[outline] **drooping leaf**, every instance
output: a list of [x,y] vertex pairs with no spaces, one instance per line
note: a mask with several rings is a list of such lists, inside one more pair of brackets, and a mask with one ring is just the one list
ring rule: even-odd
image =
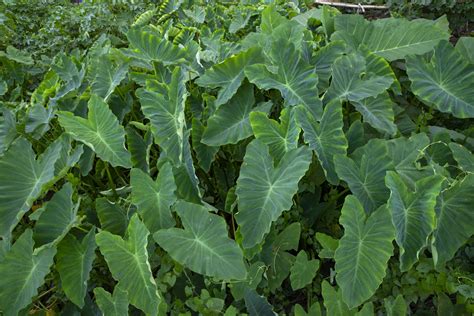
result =
[[236,215],[237,222],[241,230],[243,238],[243,246],[249,249],[262,241],[265,234],[269,232],[271,224],[280,216],[282,212],[289,209],[292,204],[292,197],[296,193],[299,181],[303,176],[308,168],[311,161],[311,152],[306,146],[291,150],[284,155],[277,166],[274,165],[273,159],[270,155],[268,146],[256,138],[248,145],[237,183],[236,193],[238,197],[238,203],[239,211]]
[[436,215],[437,226],[433,234],[432,245],[433,258],[436,266],[440,268],[455,255],[456,251],[474,234],[474,228],[472,224],[474,221],[474,215],[472,211],[472,206],[474,202],[474,174],[468,174],[464,179],[457,181],[440,194],[436,207]]
[[113,234],[123,236],[127,228],[129,220],[127,213],[125,211],[119,204],[110,202],[107,198],[103,197],[103,198],[96,199],[95,203],[97,215],[102,229],[112,233]]
[[345,200],[339,221],[344,228],[344,234],[335,253],[336,267],[335,265],[337,283],[340,287],[342,291],[342,298],[349,308],[353,308],[359,306],[373,295],[382,282],[386,272],[387,263],[393,252],[392,242],[395,237],[395,231],[391,221],[389,209],[384,205],[380,207],[368,217],[362,205],[355,196],[349,195]]
[[46,247],[37,252],[34,251],[34,243],[31,230],[27,229],[18,239],[0,263],[0,299],[0,310],[6,315],[18,315],[19,312],[30,304],[32,299],[37,293],[38,288],[44,283],[44,277],[48,274],[53,263],[53,259],[56,252],[56,247]]
[[224,219],[216,215],[210,213],[205,207],[187,202],[180,201],[176,204],[175,209],[181,219],[184,229],[173,228],[160,230],[154,234],[154,238],[160,246],[166,250],[172,258],[193,271],[205,275],[215,277],[226,280],[235,279],[245,279],[246,275],[246,269],[243,260],[243,255],[241,250],[234,241],[228,238],[227,227]]
[[74,205],[72,199],[73,189],[71,183],[66,183],[60,191],[58,191],[46,205],[44,212],[42,212],[37,221],[34,230],[34,238],[36,246],[41,246],[51,243],[55,245],[60,242],[72,227],[77,224],[77,212],[79,205]]
[[250,49],[228,58],[222,62],[213,66],[209,69],[201,76],[196,81],[197,84],[204,87],[215,88],[220,87],[215,106],[219,106],[228,102],[237,91],[245,77],[244,69],[249,65],[262,61],[261,53],[259,48],[250,48]]
[[94,288],[94,293],[96,300],[96,302],[102,312],[104,316],[117,316],[128,315],[128,306],[129,304],[126,291],[122,289],[117,285],[114,289],[113,295],[103,289],[104,288],[98,287]]
[[145,89],[138,89],[136,93],[140,100],[142,110],[145,116],[150,120],[153,134],[157,143],[171,160],[177,163],[181,162],[184,143],[185,142],[184,135],[185,126],[184,109],[187,93],[185,85],[185,73],[177,66],[172,73],[171,82],[160,90],[153,86],[149,86]]
[[319,260],[315,259],[308,260],[307,254],[303,249],[297,254],[296,260],[291,268],[291,272],[290,276],[291,286],[293,290],[297,290],[303,288],[307,285],[310,284],[315,276],[320,264]]
[[455,47],[456,49],[464,58],[466,60],[471,64],[474,64],[474,38],[465,36],[467,37],[460,37],[457,42]]
[[396,241],[400,248],[400,267],[402,271],[408,270],[418,259],[419,254],[422,248],[426,246],[428,237],[435,227],[435,209],[436,199],[440,191],[444,177],[437,175],[426,177],[416,181],[414,192],[409,188],[398,174],[392,171],[388,171],[385,180],[386,185],[391,191],[387,206],[389,207],[392,216],[392,220],[396,230]]
[[127,137],[127,142],[128,148],[131,154],[131,160],[133,168],[138,168],[145,172],[149,173],[150,148],[153,142],[153,137],[150,131],[146,132],[143,138],[135,129],[128,125],[126,129]]
[[407,58],[407,73],[411,82],[411,88],[413,93],[426,104],[442,112],[449,113],[458,118],[474,118],[474,91],[472,87],[474,84],[474,65],[469,63],[446,41],[442,41],[435,49],[434,53],[430,61],[426,61],[423,57],[418,56],[414,56]]
[[328,89],[332,72],[332,66],[335,60],[342,55],[346,51],[346,47],[343,41],[333,41],[326,45],[322,47],[314,54],[313,58],[313,62],[315,65],[315,70],[318,77],[318,91],[325,91]]
[[249,119],[249,114],[254,111],[261,111],[268,113],[271,107],[272,103],[268,102],[262,104],[253,109],[255,102],[253,89],[252,85],[247,83],[242,86],[234,97],[226,104],[221,106],[208,120],[207,126],[203,133],[201,142],[209,146],[219,146],[227,144],[233,144],[252,135],[252,130]]
[[456,143],[450,143],[449,146],[458,165],[464,172],[474,173],[474,154],[472,153],[467,149],[463,146]]
[[84,298],[88,289],[87,285],[95,256],[96,243],[95,242],[95,228],[92,228],[84,237],[82,241],[78,241],[74,235],[69,234],[59,243],[58,247],[56,268],[59,273],[61,280],[61,285],[64,292],[68,298],[70,300],[80,308],[84,307]]
[[365,211],[369,214],[387,201],[389,194],[389,190],[385,187],[384,178],[387,171],[393,169],[392,163],[388,155],[385,141],[378,139],[370,140],[365,146],[359,148],[352,154],[352,158],[339,155],[334,158],[337,175],[348,184],[349,188],[362,204]]
[[111,111],[106,103],[96,95],[92,95],[88,104],[88,118],[86,119],[74,115],[70,112],[58,111],[58,118],[61,125],[73,138],[85,144],[93,150],[97,155],[101,159],[108,162],[113,166],[121,166],[127,168],[131,168],[130,154],[125,147],[125,132],[123,126],[120,125],[118,119]]
[[130,184],[132,188],[132,202],[137,206],[137,210],[144,222],[150,232],[153,233],[161,229],[168,228],[175,226],[175,221],[171,213],[170,207],[176,202],[176,197],[175,193],[176,189],[171,163],[165,163],[161,167],[155,182],[150,176],[139,169],[132,169],[130,175]]
[[324,107],[324,112],[320,123],[306,110],[302,107],[296,108],[298,121],[304,132],[304,139],[315,152],[324,170],[328,182],[332,184],[338,184],[339,180],[335,170],[334,159],[335,155],[346,155],[348,146],[346,138],[343,131],[343,121],[342,106],[340,100],[335,100]]
[[46,150],[45,153],[37,158],[29,142],[23,138],[19,138],[13,143],[0,160],[0,179],[8,179],[8,181],[1,181],[0,186],[0,236],[5,239],[10,239],[10,233],[23,216],[30,208],[35,200],[39,197],[49,182],[53,180],[54,176],[54,165],[59,157],[61,147],[57,146],[52,150]]
[[148,314],[155,315],[158,313],[158,307],[162,299],[157,289],[148,260],[148,255],[147,246],[149,233],[145,225],[140,220],[137,213],[131,219],[127,231],[128,238],[125,240],[118,236],[105,231],[99,232],[96,236],[96,241],[105,259],[113,277],[123,289],[128,292],[128,299],[131,304]]
[[94,78],[91,84],[91,91],[102,98],[107,101],[116,88],[122,81],[126,77],[128,70],[128,64],[124,63],[115,65],[108,56],[105,55],[98,58],[93,64],[92,71],[92,75]]
[[375,97],[370,97],[353,103],[357,111],[363,115],[364,122],[366,122],[376,129],[384,133],[388,133],[390,135],[394,135],[397,131],[397,127],[394,122],[394,114],[393,109],[394,103],[387,92],[384,92]]
[[205,130],[204,126],[199,119],[193,118],[192,125],[192,136],[191,134],[193,148],[195,152],[200,166],[204,171],[209,172],[211,165],[214,160],[216,154],[219,150],[219,146],[209,146],[201,142],[203,134]]
[[315,117],[319,119],[322,113],[322,103],[318,96],[317,86],[318,80],[314,67],[310,66],[300,55],[293,43],[288,43],[284,40],[279,40],[273,44],[270,54],[272,68],[264,64],[256,64],[246,67],[245,73],[250,82],[254,83],[261,89],[267,90],[270,89],[278,89],[281,93],[285,101],[285,106],[304,105]]
[[273,316],[277,314],[273,311],[273,307],[270,305],[265,297],[259,295],[256,291],[252,289],[248,289],[245,294],[244,299],[245,301],[245,305],[250,316]]
[[0,111],[1,115],[0,118],[0,154],[1,156],[15,138],[17,133],[16,129],[16,125],[15,118],[12,112],[8,109],[4,109]]

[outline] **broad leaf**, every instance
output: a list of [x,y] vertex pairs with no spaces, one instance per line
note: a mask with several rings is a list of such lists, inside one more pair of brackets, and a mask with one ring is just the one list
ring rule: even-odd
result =
[[113,166],[121,166],[127,168],[131,167],[130,153],[125,149],[125,132],[123,126],[120,125],[118,119],[111,111],[106,103],[96,95],[92,95],[88,104],[88,118],[86,119],[74,115],[70,112],[58,111],[58,118],[61,125],[73,138],[85,144],[93,150],[97,155],[101,159],[108,162]]
[[235,279],[245,279],[246,275],[246,269],[243,260],[243,255],[241,250],[234,241],[228,238],[227,226],[223,218],[213,214],[206,208],[196,204],[181,201],[176,204],[175,209],[181,219],[182,223],[184,229],[173,228],[160,230],[154,234],[154,238],[160,246],[166,250],[172,258],[193,271],[205,275],[215,277],[226,280]]
[[28,229],[21,235],[0,263],[0,299],[0,310],[5,315],[16,315],[31,303],[32,299],[37,293],[38,288],[44,283],[44,277],[48,274],[53,263],[53,259],[57,249],[53,247],[46,247],[37,252],[34,251],[34,242],[32,238],[32,231]]
[[387,92],[384,92],[375,97],[370,97],[353,103],[357,111],[361,113],[365,122],[366,122],[376,129],[383,133],[388,133],[389,135],[393,135],[397,133],[397,128],[394,122],[394,114],[393,109],[394,103]]
[[335,156],[334,160],[337,173],[340,179],[344,180],[348,184],[349,188],[362,204],[365,211],[369,214],[387,201],[389,194],[389,190],[385,187],[384,178],[387,170],[391,170],[393,166],[387,152],[387,147],[385,141],[378,139],[370,140],[364,147],[359,148],[353,153],[352,158],[340,155]]
[[407,315],[407,304],[402,295],[400,293],[394,300],[390,300],[387,298],[384,299],[384,304],[385,310],[388,316],[403,316]]
[[393,252],[392,242],[395,237],[395,231],[391,221],[389,209],[384,205],[380,207],[369,216],[367,216],[361,203],[354,196],[348,195],[345,200],[339,221],[344,228],[344,234],[335,253],[336,267],[335,265],[337,283],[340,287],[342,291],[342,298],[349,308],[357,307],[373,295],[382,282],[386,272],[387,263]]
[[89,233],[79,242],[73,234],[67,235],[59,244],[56,259],[57,260],[56,267],[61,279],[61,285],[64,292],[69,299],[81,309],[84,305],[84,298],[87,292],[88,287],[87,285],[95,256],[96,243],[95,242],[95,227],[89,231]]
[[216,102],[216,106],[219,106],[228,102],[237,91],[245,77],[244,69],[249,65],[262,61],[261,53],[259,48],[252,48],[248,50],[228,58],[220,63],[215,65],[209,69],[201,76],[196,81],[197,84],[204,87],[215,88],[220,87],[220,88]]
[[313,56],[312,60],[315,65],[315,70],[318,77],[318,91],[325,91],[329,88],[330,79],[332,75],[332,66],[334,63],[334,61],[346,52],[346,47],[343,41],[334,41],[320,48]]
[[465,244],[474,233],[474,227],[472,224],[474,221],[474,214],[472,210],[472,205],[474,205],[474,174],[469,174],[463,179],[455,182],[452,186],[445,190],[440,194],[436,207],[437,221],[437,226],[433,234],[432,245],[433,258],[437,267],[441,267],[454,256],[457,250],[464,244]]
[[456,161],[457,162],[460,169],[467,173],[474,173],[474,154],[464,147],[463,146],[456,143],[450,143],[449,146],[453,154],[453,156]]
[[427,244],[427,239],[435,227],[435,209],[436,199],[440,191],[444,178],[439,175],[429,176],[416,181],[414,192],[409,188],[398,174],[392,171],[388,171],[385,180],[386,184],[391,192],[390,197],[387,204],[391,212],[392,220],[396,230],[396,241],[400,248],[400,267],[403,272],[410,269],[417,260],[421,251]]
[[147,248],[149,232],[146,227],[140,220],[137,213],[131,219],[127,231],[128,238],[124,241],[121,237],[112,234],[106,231],[99,232],[96,236],[96,241],[105,259],[113,277],[124,290],[128,292],[128,298],[131,304],[148,314],[157,315],[158,311],[158,307],[162,299],[157,289],[148,260],[148,253]]
[[175,203],[176,199],[175,193],[176,189],[171,163],[165,163],[161,167],[155,182],[150,176],[139,169],[132,169],[130,175],[130,184],[132,188],[132,202],[137,206],[137,210],[144,222],[150,232],[153,233],[160,229],[169,228],[175,226],[175,221],[171,213],[170,207]]
[[256,291],[252,289],[248,289],[245,294],[244,298],[245,302],[245,305],[250,316],[274,316],[277,314],[273,311],[273,307],[270,305],[265,297],[259,295]]
[[471,64],[474,64],[474,38],[472,37],[466,37],[468,36],[459,38],[457,42],[455,47],[456,49],[464,58],[466,60]]
[[411,84],[412,92],[426,104],[442,112],[449,113],[458,118],[474,118],[474,88],[474,65],[469,63],[446,41],[442,41],[436,48],[429,62],[422,57],[415,56],[407,58],[407,71]]
[[127,213],[118,203],[114,203],[110,202],[106,197],[96,199],[95,204],[97,216],[99,220],[102,229],[112,233],[112,234],[119,235],[123,236],[127,228],[129,220]]
[[340,100],[335,100],[324,107],[324,112],[320,123],[306,110],[302,107],[297,107],[297,118],[300,125],[303,129],[305,142],[309,144],[310,148],[314,150],[324,170],[328,182],[337,186],[339,179],[335,171],[334,160],[335,155],[346,155],[348,146],[346,138],[343,131],[344,122],[343,121],[342,106]]
[[15,138],[17,133],[16,128],[16,123],[15,118],[12,112],[8,109],[4,109],[0,111],[1,114],[0,119],[0,154],[1,156]]
[[269,146],[271,156],[275,158],[276,161],[280,161],[284,154],[290,150],[297,148],[301,128],[296,124],[295,111],[291,108],[286,108],[281,111],[280,119],[280,123],[268,118],[266,114],[261,112],[254,112],[250,113],[250,123],[255,137],[264,143]]
[[268,113],[271,107],[271,102],[261,104],[260,106],[253,108],[255,101],[253,89],[252,85],[247,83],[242,86],[234,97],[226,104],[219,107],[215,113],[208,120],[207,126],[203,133],[201,142],[209,146],[219,146],[227,144],[233,144],[252,135],[252,130],[249,119],[249,114],[253,111],[261,111]]
[[54,166],[59,157],[61,147],[57,146],[51,150],[46,150],[44,154],[37,158],[29,143],[25,138],[20,138],[11,144],[9,149],[0,160],[0,179],[8,179],[8,181],[2,181],[0,185],[0,236],[5,239],[10,239],[10,233],[23,216],[30,208],[35,200],[39,197],[49,182],[53,180],[54,176]]
[[103,289],[104,288],[98,287],[94,288],[94,293],[96,300],[96,302],[102,312],[104,316],[117,316],[128,315],[128,306],[129,304],[126,291],[122,289],[117,285],[114,289],[113,295]]
[[204,171],[209,172],[211,165],[215,158],[215,156],[219,150],[219,146],[209,146],[201,142],[203,134],[205,130],[204,126],[199,119],[193,118],[192,123],[192,136],[191,134],[193,148],[196,154],[197,160],[198,158],[199,165]]
[[131,125],[126,127],[127,138],[127,142],[128,148],[131,154],[131,158],[132,164],[134,168],[139,168],[145,172],[149,172],[150,149],[152,145],[153,141],[153,137],[151,131],[148,130],[143,138]]
[[177,163],[181,162],[184,143],[184,135],[185,125],[184,108],[187,95],[185,84],[185,73],[177,66],[172,73],[171,82],[160,90],[151,85],[144,89],[138,89],[136,93],[140,100],[142,110],[145,116],[150,120],[153,134],[157,143],[171,160]]
[[235,215],[243,237],[243,246],[249,249],[262,241],[265,234],[269,232],[271,225],[283,212],[291,207],[293,195],[297,192],[299,180],[303,177],[311,161],[311,152],[306,146],[291,150],[284,155],[277,166],[274,165],[273,158],[269,155],[269,147],[256,138],[248,145],[237,183],[236,193],[238,197],[238,204],[239,212]]
[[319,260],[315,259],[308,260],[307,254],[303,249],[297,254],[296,260],[291,268],[291,272],[290,276],[291,286],[293,290],[297,290],[303,288],[307,285],[310,284],[315,276],[320,264]]
[[109,97],[114,91],[115,89],[121,82],[126,77],[128,70],[128,63],[114,65],[108,56],[101,56],[93,63],[92,74],[94,78],[91,84],[91,91],[102,98],[107,101]]

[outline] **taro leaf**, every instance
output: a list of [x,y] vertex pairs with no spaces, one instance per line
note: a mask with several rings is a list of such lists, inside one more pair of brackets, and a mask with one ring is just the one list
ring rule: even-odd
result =
[[158,315],[158,307],[162,299],[157,290],[157,286],[153,277],[148,259],[148,253],[147,249],[149,233],[145,225],[140,220],[137,213],[131,217],[130,223],[127,229],[127,239],[125,240],[118,236],[105,231],[99,232],[96,236],[96,241],[105,259],[113,277],[124,290],[128,292],[128,298],[131,304],[138,308],[147,314]]
[[54,96],[59,86],[59,76],[52,70],[44,75],[44,77],[38,87],[32,93],[30,101],[33,106],[40,105],[45,106],[50,97]]
[[32,134],[33,138],[38,139],[42,137],[50,128],[49,124],[50,120],[54,117],[54,111],[52,107],[47,109],[41,105],[34,105],[28,109],[26,117],[25,128],[26,133]]
[[391,88],[396,95],[401,95],[401,87],[396,75],[392,69],[390,64],[383,58],[376,55],[366,48],[365,46],[361,45],[358,49],[359,53],[366,59],[366,66],[367,72],[375,75],[387,77],[392,77],[393,81]]
[[136,93],[139,98],[144,115],[150,120],[153,134],[157,143],[171,160],[177,163],[181,162],[183,158],[182,153],[185,139],[184,138],[185,123],[184,110],[187,93],[185,83],[185,73],[178,66],[173,70],[170,84],[160,89],[150,85],[145,89],[138,89]]
[[449,146],[453,154],[453,156],[456,161],[457,162],[460,169],[467,173],[474,173],[474,155],[468,149],[461,145],[454,143],[450,143]]
[[406,316],[407,314],[407,306],[406,302],[401,294],[399,294],[394,300],[390,300],[386,298],[384,300],[384,304],[385,310],[388,316]]
[[474,174],[468,174],[464,179],[457,181],[450,187],[442,192],[438,199],[436,207],[437,221],[437,226],[433,234],[432,247],[433,257],[436,267],[441,267],[454,256],[456,252],[474,233],[474,227],[472,224],[474,221],[474,214],[471,209],[474,204]]
[[37,293],[38,288],[44,283],[44,277],[48,274],[53,263],[53,259],[56,253],[56,247],[45,247],[38,251],[33,251],[34,243],[31,230],[27,229],[18,239],[0,263],[0,299],[0,310],[5,316],[16,315],[31,303],[32,299]]
[[300,131],[300,127],[296,124],[295,111],[291,108],[284,108],[281,112],[280,119],[280,123],[268,118],[266,114],[261,112],[254,112],[250,113],[250,123],[255,137],[264,143],[269,146],[271,156],[275,158],[276,161],[280,161],[284,154],[290,150],[297,148]]
[[56,267],[61,279],[61,285],[64,292],[68,298],[70,300],[80,308],[84,307],[84,298],[87,292],[87,284],[92,266],[95,256],[96,243],[95,242],[95,228],[92,228],[84,237],[82,241],[78,241],[73,234],[69,234],[59,243],[56,258],[57,262]]
[[248,66],[244,71],[249,80],[260,88],[265,90],[272,89],[278,89],[281,93],[285,101],[285,106],[292,106],[302,104],[313,113],[318,120],[321,116],[322,112],[322,103],[318,96],[317,86],[318,80],[314,67],[308,64],[300,55],[293,43],[289,43],[285,40],[279,40],[273,44],[270,53],[271,62],[273,66],[269,67],[264,64],[256,64]]
[[121,166],[127,168],[131,168],[130,154],[125,147],[125,132],[123,127],[104,101],[96,95],[92,95],[88,103],[88,118],[86,119],[78,116],[74,116],[72,112],[58,111],[58,118],[61,125],[75,140],[82,142],[92,149],[97,155],[101,159],[108,162],[113,166]]
[[302,107],[298,107],[296,110],[298,122],[303,129],[305,142],[308,143],[310,148],[314,150],[324,170],[328,182],[337,186],[339,179],[335,171],[334,158],[337,155],[346,155],[348,146],[346,138],[343,131],[343,121],[342,106],[340,100],[335,100],[324,107],[324,112],[320,123],[306,110]]
[[315,66],[315,70],[318,77],[318,91],[325,91],[328,89],[330,80],[332,73],[332,66],[335,60],[339,57],[345,53],[346,49],[344,42],[340,41],[330,42],[328,45],[322,47],[316,52],[312,58],[312,62]]
[[226,104],[220,107],[208,120],[207,128],[204,131],[201,142],[209,146],[219,146],[227,144],[235,144],[241,140],[246,138],[252,135],[252,130],[249,119],[249,114],[253,111],[261,111],[268,113],[272,104],[270,101],[253,108],[255,102],[253,89],[253,85],[247,83],[241,86],[235,96]]
[[373,139],[364,146],[359,148],[353,153],[352,158],[340,155],[336,156],[334,160],[337,173],[340,179],[344,180],[348,185],[350,190],[359,200],[362,204],[365,211],[369,214],[387,201],[389,194],[389,190],[385,187],[384,178],[387,171],[393,169],[392,160],[388,157],[386,142],[379,139]]
[[16,123],[15,118],[12,112],[8,109],[4,109],[0,111],[1,114],[0,119],[0,155],[2,155],[4,151],[8,148],[11,143],[15,138],[17,133],[16,128]]
[[129,314],[128,309],[129,304],[126,291],[120,288],[117,284],[114,289],[113,295],[106,291],[101,287],[94,288],[94,293],[96,300],[97,305],[98,305],[104,316],[121,316]]
[[216,102],[216,106],[219,106],[228,102],[237,91],[245,77],[244,70],[247,66],[262,61],[261,53],[259,48],[250,48],[250,49],[228,58],[222,62],[212,67],[196,80],[196,83],[201,86],[211,88],[215,88],[220,87],[220,88]]
[[449,38],[449,32],[442,29],[433,21],[422,19],[418,19],[411,21],[398,18],[393,18],[379,19],[373,22],[369,22],[359,15],[340,15],[335,17],[335,26],[336,32],[332,35],[331,40],[342,40],[356,48],[362,43],[372,52],[390,61],[407,57],[405,56],[423,54],[430,51],[441,40]]
[[9,45],[6,49],[6,53],[4,56],[11,60],[15,61],[16,62],[27,65],[33,65],[34,61],[30,54],[25,50],[20,50],[14,47]]
[[2,80],[1,82],[0,80],[0,96],[1,96],[5,95],[8,90],[8,86],[6,82]]
[[273,311],[273,307],[270,305],[265,297],[259,295],[255,290],[251,289],[247,289],[244,297],[245,305],[250,316],[271,316],[278,315]]
[[471,64],[474,64],[474,38],[472,37],[460,37],[457,42],[455,47],[456,49],[464,58],[467,61]]
[[55,245],[60,242],[72,227],[78,223],[77,216],[77,211],[80,204],[74,205],[72,201],[72,197],[73,189],[71,183],[66,183],[61,190],[54,194],[51,200],[46,204],[45,209],[41,214],[35,225],[33,237],[37,246],[41,246],[51,243]]
[[334,258],[335,250],[338,248],[339,244],[339,240],[332,237],[323,233],[318,232],[315,235],[316,240],[321,244],[322,248],[319,252],[318,255],[319,258],[328,258],[332,259]]
[[440,191],[444,178],[439,175],[429,176],[416,181],[414,192],[409,188],[398,174],[392,171],[388,171],[385,180],[387,186],[391,192],[387,205],[391,212],[392,220],[396,230],[396,240],[400,250],[400,268],[403,272],[409,270],[417,260],[421,251],[427,244],[427,239],[435,227],[436,221],[435,209],[436,199]]
[[262,241],[265,234],[269,232],[272,222],[277,220],[281,213],[291,207],[293,195],[297,192],[299,180],[303,177],[310,164],[312,156],[310,150],[305,146],[288,151],[282,158],[276,167],[273,159],[270,155],[268,146],[256,138],[248,145],[237,183],[236,193],[238,197],[238,204],[239,212],[235,215],[243,237],[243,248],[251,248]]
[[407,73],[411,83],[412,92],[421,100],[426,104],[442,112],[449,113],[458,118],[473,118],[474,116],[474,82],[474,65],[470,64],[446,41],[442,41],[435,49],[434,53],[429,63],[422,57],[418,56],[414,56],[407,58]]
[[23,216],[31,207],[33,202],[41,195],[46,185],[52,181],[54,177],[54,166],[59,157],[61,147],[57,146],[51,150],[47,149],[37,160],[30,143],[25,138],[20,138],[11,144],[9,149],[0,160],[0,179],[6,180],[1,182],[0,189],[0,237],[6,239],[10,239],[10,233]]
[[170,163],[166,163],[161,166],[156,180],[155,181],[147,174],[139,169],[132,169],[130,175],[130,184],[132,188],[132,203],[137,206],[137,210],[144,222],[150,232],[153,233],[161,229],[174,227],[176,223],[171,213],[170,207],[176,202],[176,185],[174,179],[172,167]]
[[72,138],[68,134],[64,133],[50,145],[50,147],[57,146],[61,147],[60,155],[58,159],[55,164],[55,178],[61,178],[66,175],[66,174],[70,168],[77,164],[80,158],[84,151],[83,144],[78,145],[74,148],[72,148],[71,143]]
[[387,133],[393,136],[397,131],[397,127],[394,122],[394,114],[393,109],[394,103],[387,92],[384,92],[375,97],[371,97],[358,101],[354,102],[355,109],[362,114],[364,121],[371,125],[373,127],[383,133]]
[[127,214],[123,208],[119,204],[110,202],[105,198],[100,198],[95,201],[96,210],[99,221],[101,225],[101,229],[105,230],[113,234],[123,236],[127,228],[129,220]]
[[336,291],[328,282],[329,281],[324,280],[321,285],[322,291],[322,295],[325,308],[326,306],[327,315],[336,316],[350,316],[354,314],[354,311],[349,309],[345,302],[343,301],[342,296],[342,290],[340,289]]
[[244,264],[242,251],[234,241],[228,238],[227,226],[223,218],[217,215],[212,214],[205,207],[187,202],[179,201],[175,207],[176,213],[180,216],[184,229],[173,228],[160,230],[154,234],[154,238],[161,247],[168,252],[173,259],[193,271],[201,274],[226,280],[235,279],[246,279],[246,268]]
[[201,142],[203,133],[205,129],[203,125],[199,119],[193,117],[192,124],[192,146],[196,154],[197,160],[198,158],[199,165],[205,172],[209,172],[211,165],[215,158],[216,153],[220,150],[218,146],[209,146]]
[[146,132],[144,138],[132,127],[130,125],[126,127],[127,141],[128,148],[131,154],[131,158],[132,164],[134,168],[138,168],[147,173],[149,172],[150,149],[153,142],[153,138],[151,132],[149,131]]
[[184,60],[187,54],[185,50],[167,40],[163,37],[160,37],[147,31],[136,28],[131,28],[126,35],[131,45],[131,49],[124,51],[126,55],[140,59],[149,62],[155,61],[160,62],[166,65],[179,63]]
[[385,276],[387,263],[393,252],[393,247],[392,242],[395,237],[395,231],[390,216],[388,208],[384,205],[380,207],[369,216],[367,216],[362,205],[355,196],[349,195],[346,198],[341,211],[341,216],[339,220],[344,229],[344,234],[335,253],[336,271],[336,280],[342,291],[342,298],[349,308],[353,308],[358,306],[371,297],[382,282]]
[[306,313],[304,309],[301,305],[297,304],[294,307],[294,316],[322,316],[321,307],[319,303],[320,302],[316,302],[311,305],[312,306],[308,309],[308,313]]
[[375,97],[383,92],[390,87],[393,82],[393,78],[389,76],[382,76],[376,75],[367,71],[366,60],[359,53],[352,53],[352,54],[341,56],[335,61],[332,67],[333,72],[331,84],[324,96],[324,102],[327,103],[337,98],[354,102],[362,100],[369,97]]
[[319,260],[315,259],[308,260],[307,254],[303,249],[297,254],[296,260],[291,268],[291,272],[290,276],[291,286],[293,290],[297,290],[303,288],[307,285],[310,284],[315,276],[320,264]]
[[94,79],[91,84],[91,91],[102,98],[106,101],[116,88],[126,76],[128,71],[128,64],[124,63],[116,65],[115,66],[107,55],[103,55],[93,62],[92,67],[92,75]]

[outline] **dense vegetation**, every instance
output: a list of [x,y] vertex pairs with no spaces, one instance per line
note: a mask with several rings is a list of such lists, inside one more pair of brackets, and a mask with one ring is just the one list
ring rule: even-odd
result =
[[[474,37],[462,37],[452,5],[445,16],[411,19],[400,17],[406,7],[400,5],[392,18],[369,19],[325,6],[315,8],[294,2],[224,1],[210,4],[204,1],[101,1],[78,4],[43,1],[41,6],[4,0],[0,12],[0,312],[4,315],[30,314],[93,315],[275,315],[471,315],[474,311],[474,76]],[[451,38],[450,22],[459,31]]]

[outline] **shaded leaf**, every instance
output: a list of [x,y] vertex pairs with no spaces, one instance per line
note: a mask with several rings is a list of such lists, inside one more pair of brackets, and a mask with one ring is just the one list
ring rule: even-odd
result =
[[307,254],[303,249],[297,254],[296,260],[291,268],[291,272],[290,276],[291,286],[293,290],[297,290],[303,288],[307,285],[310,284],[315,276],[320,264],[319,260],[315,259],[308,260]]

